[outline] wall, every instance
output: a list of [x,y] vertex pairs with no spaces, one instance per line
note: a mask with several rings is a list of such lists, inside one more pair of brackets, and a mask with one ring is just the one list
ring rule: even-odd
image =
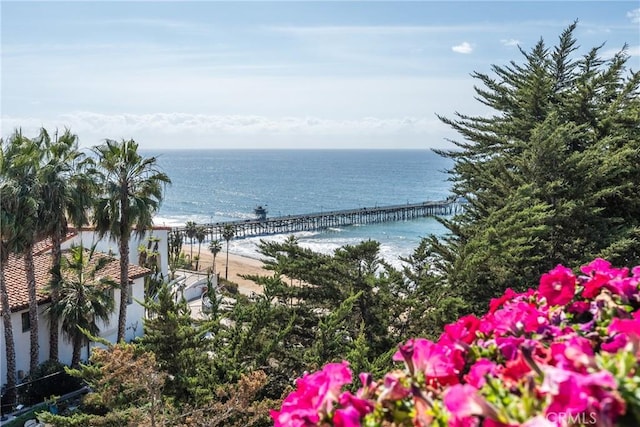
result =
[[[134,301],[127,308],[127,322],[125,334],[125,340],[130,341],[137,337],[142,336],[143,332],[144,307],[135,300],[144,301],[144,278],[137,278],[132,285]],[[22,323],[21,319],[22,313],[28,313],[28,309],[18,312],[12,313],[12,326],[16,352],[16,361],[17,371],[22,370],[25,376],[29,373],[30,353],[30,331],[22,332]],[[49,324],[47,315],[43,312],[49,304],[39,306],[39,359],[41,363],[47,360],[49,355]],[[115,309],[108,323],[98,322],[100,330],[100,336],[111,342],[115,342],[117,337],[117,331],[120,291],[116,289],[114,293],[115,303]],[[60,328],[59,343],[59,359],[62,363],[70,364],[72,357],[72,346]],[[4,332],[4,326],[0,331],[0,384],[6,383],[6,356]],[[86,347],[82,349],[81,357],[84,361],[88,358]]]
[[[142,245],[146,248],[149,236],[152,236],[160,239],[158,249],[160,256],[161,271],[164,277],[168,277],[168,259],[169,255],[168,244],[168,237],[169,229],[158,227],[146,232],[142,238],[137,238],[135,235],[131,238],[129,246],[129,263],[138,265],[139,255],[138,247]],[[111,253],[115,256],[119,256],[119,250],[118,243],[110,238],[109,234],[105,235],[101,240],[95,231],[88,229],[83,229],[79,234],[63,243],[63,249],[67,249],[73,244],[78,244],[82,243],[84,247],[89,248],[96,243],[96,250],[105,253]]]
[[[13,335],[16,353],[16,363],[17,371],[23,371],[24,375],[28,375],[30,360],[30,330],[22,332],[22,313],[28,313],[28,309],[17,312],[11,313]],[[44,361],[48,359],[49,351],[49,323],[44,313],[46,306],[39,306],[39,316],[38,323],[39,333],[38,337],[39,349],[39,360]],[[4,324],[1,329],[0,344],[0,375],[2,385],[6,382],[6,352],[4,332]]]

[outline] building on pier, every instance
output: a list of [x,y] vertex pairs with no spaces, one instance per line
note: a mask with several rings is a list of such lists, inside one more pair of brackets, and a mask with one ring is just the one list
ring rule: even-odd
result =
[[266,206],[258,205],[254,210],[254,212],[256,217],[255,219],[259,221],[263,221],[266,220],[268,211],[267,212]]

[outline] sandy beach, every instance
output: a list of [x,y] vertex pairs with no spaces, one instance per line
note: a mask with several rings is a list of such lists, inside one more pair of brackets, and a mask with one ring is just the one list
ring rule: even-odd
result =
[[[229,253],[228,280],[237,283],[240,292],[249,296],[252,292],[261,293],[262,289],[252,281],[244,279],[239,275],[271,275],[272,272],[264,269],[262,261],[247,257]],[[205,271],[213,266],[213,255],[209,252],[208,248],[203,245],[200,254],[199,271]],[[223,243],[223,249],[216,257],[216,266],[215,271],[221,278],[225,278],[226,251]],[[183,246],[183,253],[189,257],[191,253],[191,245],[187,244]],[[195,257],[198,252],[198,244],[193,245],[193,253]]]

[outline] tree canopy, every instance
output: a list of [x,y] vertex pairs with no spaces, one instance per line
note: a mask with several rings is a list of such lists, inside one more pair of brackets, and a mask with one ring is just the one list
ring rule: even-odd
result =
[[461,298],[472,311],[481,310],[492,296],[500,295],[506,287],[521,288],[561,262],[574,268],[596,257],[605,257],[617,264],[632,265],[640,260],[640,196],[636,190],[640,184],[640,74],[628,68],[626,46],[611,58],[603,57],[602,46],[594,47],[581,56],[574,35],[575,23],[562,32],[555,47],[548,47],[542,39],[529,52],[521,50],[522,61],[491,67],[492,74],[474,72],[476,99],[490,109],[491,115],[471,116],[457,113],[454,118],[441,117],[442,121],[458,132],[460,139],[452,141],[456,148],[437,152],[455,161],[450,173],[455,195],[467,201],[463,213],[445,223],[450,234],[443,239],[430,238],[428,251],[436,260],[437,273],[444,279],[444,291],[450,298]]

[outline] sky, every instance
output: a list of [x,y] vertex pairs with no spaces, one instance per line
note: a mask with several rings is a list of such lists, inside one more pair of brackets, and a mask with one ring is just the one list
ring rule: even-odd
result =
[[627,43],[631,68],[640,69],[640,9],[638,1],[416,1],[408,2],[358,1],[236,1],[232,2],[104,1],[1,1],[1,133],[4,138],[19,127],[28,135],[35,135],[42,125],[50,130],[70,128],[87,148],[108,139],[134,138],[145,149],[224,148],[446,148],[457,135],[437,118],[455,114],[489,114],[485,107],[474,98],[472,72],[491,73],[491,66],[523,61],[519,48],[528,50],[542,38],[551,47],[565,28],[578,19],[576,34],[581,53],[604,43],[600,54],[609,58]]

